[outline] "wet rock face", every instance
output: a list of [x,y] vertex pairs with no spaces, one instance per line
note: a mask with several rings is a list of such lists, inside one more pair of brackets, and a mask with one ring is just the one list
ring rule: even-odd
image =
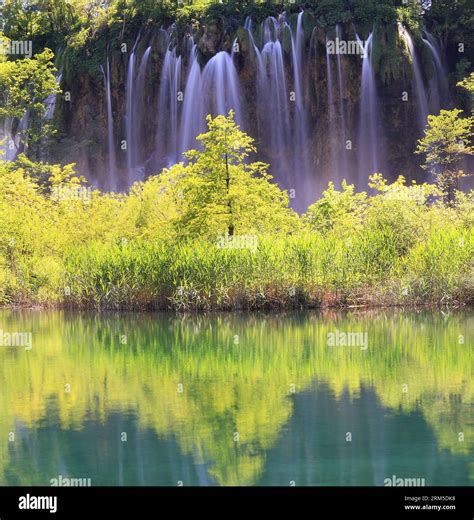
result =
[[222,34],[220,27],[217,23],[211,23],[204,27],[204,32],[199,40],[198,45],[198,49],[205,61],[209,59],[221,50]]
[[[320,27],[313,29],[305,30],[301,78],[306,120],[309,128],[303,147],[319,184],[326,185],[329,180],[336,180],[330,156],[345,153],[343,143],[347,140],[352,141],[352,150],[344,159],[353,169],[357,161],[358,146],[362,143],[359,121],[361,92],[361,57],[342,55],[339,64],[344,81],[339,85],[337,60],[332,56],[333,94],[329,96],[326,48],[327,33]],[[408,103],[401,103],[401,92],[410,91],[411,77],[410,63],[389,44],[383,34],[377,52],[382,53],[376,73],[378,102],[381,108],[380,117],[384,130],[383,143],[383,163],[386,169],[380,172],[390,177],[403,174],[410,179],[420,175],[419,157],[413,155],[417,137],[414,121],[416,117],[415,97],[410,94]],[[58,120],[60,133],[76,145],[67,147],[67,158],[58,158],[63,162],[77,162],[80,172],[100,185],[108,163],[107,115],[103,76],[79,75],[62,89],[71,90],[73,103],[60,105]],[[271,164],[292,153],[292,142],[283,143],[277,153],[269,147],[265,135],[271,131],[270,125],[264,125],[261,106],[268,96],[267,90],[257,94],[258,69],[257,54],[247,31],[241,27],[232,32],[225,29],[221,22],[213,22],[200,27],[194,34],[201,68],[221,50],[234,51],[233,60],[238,76],[240,101],[244,109],[243,127],[255,140],[261,159]],[[163,84],[162,71],[167,44],[157,38],[148,40],[141,53],[150,42],[152,47],[145,83],[140,102],[140,127],[137,131],[137,156],[147,175],[160,171],[156,161],[158,128],[164,121],[158,113],[160,94]],[[111,55],[111,90],[115,143],[119,174],[124,181],[119,187],[125,190],[127,175],[127,155],[120,147],[125,136],[127,54],[117,51]],[[185,92],[190,62],[191,47],[183,44],[184,39],[181,35],[173,38],[181,47],[182,67],[177,88],[180,95]],[[294,88],[292,75],[291,46],[283,50],[285,58],[285,80],[288,92]],[[350,41],[355,38],[351,24],[342,29]],[[256,28],[255,40],[261,49],[261,42]],[[346,178],[353,183],[356,178],[349,173]],[[274,124],[274,114],[270,112],[270,121]],[[296,171],[289,171],[289,176],[298,175]],[[233,50],[233,44],[237,38],[238,46]],[[177,103],[178,113],[184,106]],[[344,122],[339,108],[343,106]],[[137,63],[142,59],[138,52]],[[339,130],[345,125],[345,132]]]

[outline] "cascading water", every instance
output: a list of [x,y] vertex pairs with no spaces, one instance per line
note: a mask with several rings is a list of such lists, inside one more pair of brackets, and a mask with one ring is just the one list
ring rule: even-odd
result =
[[[50,121],[53,119],[56,105],[57,95],[58,94],[50,94],[45,100],[44,102],[46,106],[46,111],[44,117],[45,121]],[[61,82],[62,75],[60,72],[56,78],[56,82],[59,86]]]
[[127,163],[129,184],[133,183],[135,179],[135,162],[136,154],[134,134],[134,114],[133,110],[135,71],[135,55],[138,38],[129,57],[127,72],[126,95],[126,107],[125,128],[127,152]]
[[179,140],[179,149],[181,153],[185,151],[196,147],[196,136],[205,131],[205,116],[203,102],[201,69],[197,57],[197,48],[192,37],[190,37],[188,44],[190,48],[189,57],[188,74],[185,89],[185,93],[182,110]]
[[158,108],[157,137],[157,160],[159,165],[168,167],[179,161],[179,153],[178,146],[180,107],[182,101],[180,97],[181,89],[182,57],[177,54],[177,50],[172,39],[173,34],[171,31],[168,36],[168,42],[162,69]]
[[[312,197],[311,190],[314,186],[314,175],[309,158],[309,132],[305,102],[305,88],[303,70],[304,45],[303,12],[297,16],[296,31],[292,30],[284,15],[265,19],[261,29],[263,44],[261,51],[256,45],[253,36],[251,19],[247,18],[244,27],[247,31],[254,53],[257,72],[256,89],[257,142],[261,153],[271,165],[271,171],[274,176],[285,188],[294,189],[298,187],[298,203],[302,206]],[[289,62],[282,46],[282,42],[286,30],[289,34],[291,43],[291,52]]]
[[127,159],[128,181],[129,185],[138,180],[143,180],[145,174],[144,167],[144,160],[141,153],[141,147],[143,127],[143,114],[145,87],[146,85],[145,81],[148,70],[148,65],[151,52],[151,46],[147,47],[141,58],[138,66],[139,57],[137,55],[137,50],[140,37],[139,33],[131,52],[128,63],[126,85],[126,100],[125,129],[127,148]]
[[333,49],[337,49],[339,44],[344,41],[342,37],[342,29],[338,24],[335,28],[335,41],[327,33],[326,37],[326,84],[328,105],[327,118],[329,153],[329,166],[327,169],[330,175],[330,179],[325,179],[325,181],[332,180],[338,183],[344,179],[353,179],[353,172],[348,160],[348,152],[346,148],[346,143],[348,139],[347,117],[344,100],[345,92],[345,85],[344,70],[342,62],[342,52],[333,52]]
[[[344,102],[345,81],[344,78],[341,54],[340,53],[336,53],[337,66],[339,103],[340,137],[339,141],[341,154],[339,155],[342,172],[342,177],[348,179],[349,177],[349,167],[347,158],[346,141],[348,137],[347,130],[347,120]],[[342,40],[342,30],[339,24],[336,27],[336,37],[338,40]]]
[[235,113],[236,123],[243,124],[238,76],[233,61],[233,55],[222,50],[209,60],[202,70],[197,59],[197,49],[192,38],[188,39],[187,44],[190,49],[185,86],[182,92],[183,61],[177,53],[176,47],[169,38],[162,71],[159,102],[156,156],[155,164],[168,167],[183,159],[182,153],[197,146],[196,137],[206,129],[205,117],[208,113],[214,116],[221,114],[226,115],[232,109]]
[[430,113],[438,113],[441,108],[449,105],[449,88],[447,79],[447,75],[442,58],[443,54],[439,43],[428,31],[423,30],[425,37],[423,41],[431,53],[435,74],[430,86]]
[[248,31],[256,54],[257,76],[257,116],[260,129],[266,129],[266,132],[258,137],[263,153],[268,157],[272,156],[273,171],[278,179],[287,183],[291,182],[291,156],[286,150],[290,141],[291,136],[288,91],[286,81],[283,52],[280,40],[278,39],[279,23],[274,17],[266,19],[263,23],[263,46],[261,53],[253,41],[251,30]]
[[[287,28],[291,31],[293,83],[295,96],[294,103],[294,125],[295,129],[293,147],[293,171],[299,172],[299,179],[302,181],[298,183],[300,188],[304,188],[304,194],[311,186],[311,182],[312,172],[309,163],[308,155],[309,145],[309,136],[305,106],[304,102],[303,81],[303,57],[304,41],[303,18],[304,12],[300,11],[297,18],[296,33],[294,34],[288,24]],[[299,193],[299,198],[303,199],[303,193]],[[290,101],[293,96],[290,95]]]
[[140,64],[137,77],[136,94],[134,99],[135,143],[136,149],[135,162],[136,160],[135,170],[138,174],[138,178],[141,179],[144,177],[144,171],[143,158],[140,153],[140,145],[143,141],[144,125],[144,111],[146,108],[146,79],[148,72],[148,68],[151,51],[151,46],[148,46],[143,55]]
[[117,166],[115,144],[113,114],[110,75],[110,67],[109,61],[108,57],[105,72],[101,66],[104,77],[104,82],[106,98],[107,112],[107,131],[108,153],[109,166],[108,171],[108,185],[109,189],[116,190],[117,186],[116,182],[117,178]]
[[418,122],[420,133],[422,133],[425,128],[427,121],[427,117],[429,113],[428,100],[426,94],[423,78],[416,51],[411,37],[401,23],[398,24],[399,30],[399,34],[406,44],[410,55],[413,74],[413,89],[415,92],[417,103],[416,102],[418,113]]
[[18,153],[26,153],[28,149],[29,145],[27,133],[30,121],[30,112],[28,109],[24,114],[20,120],[15,133],[16,134],[10,133],[11,143],[15,144],[10,148],[12,148],[11,155],[12,159],[15,159]]
[[378,105],[377,92],[374,73],[371,61],[373,40],[373,33],[370,33],[366,42],[363,42],[356,33],[357,41],[364,50],[362,61],[362,69],[360,99],[358,139],[358,180],[361,185],[366,185],[368,176],[374,173],[381,171],[380,158],[383,153],[383,144],[381,138],[382,133],[381,129],[380,114]]
[[6,118],[3,122],[2,126],[0,129],[0,160],[4,160],[9,161],[14,160],[16,155],[16,151],[15,142],[12,136],[12,121],[10,118]]
[[240,97],[238,76],[233,61],[232,55],[225,51],[221,51],[211,58],[203,69],[202,77],[202,86],[201,91],[204,95],[204,101],[205,113],[214,115],[221,114],[227,114],[230,109],[234,110],[236,123],[243,124],[240,106]]
[[[24,152],[28,149],[28,142],[25,133],[28,128],[30,120],[30,112],[27,110],[18,123],[15,130],[12,118],[5,118],[0,129],[0,160],[14,161],[19,151]],[[46,123],[50,123],[54,116],[57,94],[51,94],[43,100],[45,111],[42,119]],[[40,147],[39,152],[39,160],[48,160],[46,151],[46,147]],[[56,78],[56,82],[59,86],[63,74],[59,73]]]
[[334,94],[336,90],[333,76],[331,55],[329,51],[328,38],[326,36],[326,84],[328,109],[327,114],[329,153],[329,157],[331,172],[331,177],[334,179],[341,180],[341,174],[340,155],[337,151],[336,143],[338,142],[339,137]]
[[[359,52],[346,52],[358,56],[344,57],[344,51],[329,52],[326,37],[325,68],[321,33],[314,29],[307,54],[304,27],[304,13],[287,19],[285,14],[265,19],[254,37],[251,18],[247,18],[244,25],[250,47],[243,41],[235,40],[232,53],[222,50],[211,57],[203,67],[198,49],[201,45],[189,33],[181,43],[177,41],[176,26],[159,30],[159,44],[153,50],[149,45],[140,57],[139,50],[144,48],[137,39],[129,56],[125,90],[125,130],[127,145],[128,184],[183,160],[183,152],[199,146],[195,138],[206,129],[205,115],[227,114],[232,108],[237,124],[255,138],[260,159],[270,164],[270,171],[281,187],[296,190],[295,208],[304,209],[327,184],[330,179],[339,182],[344,178],[366,189],[368,176],[375,172],[388,173],[384,168],[391,159],[386,159],[383,123],[386,117],[378,100],[378,88],[385,89],[382,81],[377,89],[372,60],[373,34],[364,42],[356,35],[359,44],[364,51],[361,60]],[[413,68],[413,96],[418,105],[418,124],[424,123],[429,109],[443,99],[445,77],[440,49],[433,37],[425,32],[424,42],[433,58],[433,94],[427,96],[417,56],[410,37],[404,30],[400,33],[410,54]],[[115,147],[109,64],[104,76],[107,111],[110,188],[124,188],[125,182],[120,182]],[[349,87],[357,67],[361,67],[360,96],[358,106],[353,102]],[[155,71],[158,64],[160,69],[154,73],[159,79],[156,100],[150,95],[151,70]],[[332,31],[336,39],[344,42],[342,26],[336,25]],[[315,70],[308,66],[310,56],[314,57]],[[320,140],[317,129],[324,129],[325,137]],[[348,140],[353,143],[351,151],[345,150]],[[155,120],[150,115],[149,105],[154,107]],[[148,133],[153,127],[156,132],[151,140]]]

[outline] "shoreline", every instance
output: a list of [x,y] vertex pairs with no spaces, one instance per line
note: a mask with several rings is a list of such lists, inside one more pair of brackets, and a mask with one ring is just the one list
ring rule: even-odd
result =
[[158,307],[154,308],[146,307],[140,308],[136,307],[120,308],[65,305],[39,304],[24,304],[0,305],[0,311],[6,310],[27,311],[62,311],[82,313],[83,312],[99,314],[162,314],[185,315],[231,314],[244,314],[253,315],[266,314],[273,315],[293,313],[315,312],[319,313],[340,312],[357,312],[366,313],[390,310],[399,311],[440,311],[444,310],[453,311],[474,310],[474,302],[469,301],[452,304],[446,303],[410,303],[404,304],[398,303],[355,305],[329,305],[283,306],[263,306],[256,308],[246,308],[242,307],[230,308],[219,307],[209,308],[191,308],[183,309]]

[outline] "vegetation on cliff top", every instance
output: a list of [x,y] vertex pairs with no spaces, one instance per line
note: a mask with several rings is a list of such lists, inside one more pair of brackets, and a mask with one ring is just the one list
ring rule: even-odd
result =
[[313,27],[333,27],[336,23],[353,24],[363,32],[373,29],[374,24],[394,28],[400,20],[414,33],[419,35],[422,26],[427,26],[437,36],[441,38],[446,48],[462,42],[466,49],[466,56],[472,56],[470,49],[474,48],[474,37],[470,29],[474,21],[474,13],[468,7],[468,0],[460,0],[454,3],[449,0],[433,0],[429,8],[421,2],[410,2],[406,5],[395,0],[288,0],[277,1],[261,0],[191,0],[187,1],[165,0],[158,1],[144,0],[110,0],[106,1],[72,0],[30,0],[26,5],[19,0],[6,0],[0,8],[3,25],[2,30],[7,37],[13,40],[33,39],[35,49],[51,48],[60,55],[64,73],[69,74],[83,70],[99,75],[99,67],[108,49],[119,49],[121,43],[133,44],[138,33],[150,30],[150,35],[160,27],[168,27],[174,23],[179,31],[186,32],[193,28],[201,33],[209,23],[217,23],[222,33],[233,32],[244,23],[246,17],[251,15],[256,23],[268,16],[277,16],[284,11],[290,17],[304,9],[307,17],[311,18]]

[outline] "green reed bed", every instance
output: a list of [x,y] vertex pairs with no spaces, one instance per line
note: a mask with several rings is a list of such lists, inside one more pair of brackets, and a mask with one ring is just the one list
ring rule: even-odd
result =
[[118,309],[164,309],[187,310],[238,309],[364,305],[461,304],[470,302],[473,292],[473,251],[472,230],[451,228],[432,231],[426,240],[416,244],[402,255],[399,250],[396,235],[368,228],[347,239],[332,235],[305,234],[283,238],[261,237],[255,250],[223,248],[212,242],[192,241],[177,244],[140,240],[121,245],[106,246],[96,243],[76,250],[66,259],[65,282],[68,292],[62,303],[73,306]]

